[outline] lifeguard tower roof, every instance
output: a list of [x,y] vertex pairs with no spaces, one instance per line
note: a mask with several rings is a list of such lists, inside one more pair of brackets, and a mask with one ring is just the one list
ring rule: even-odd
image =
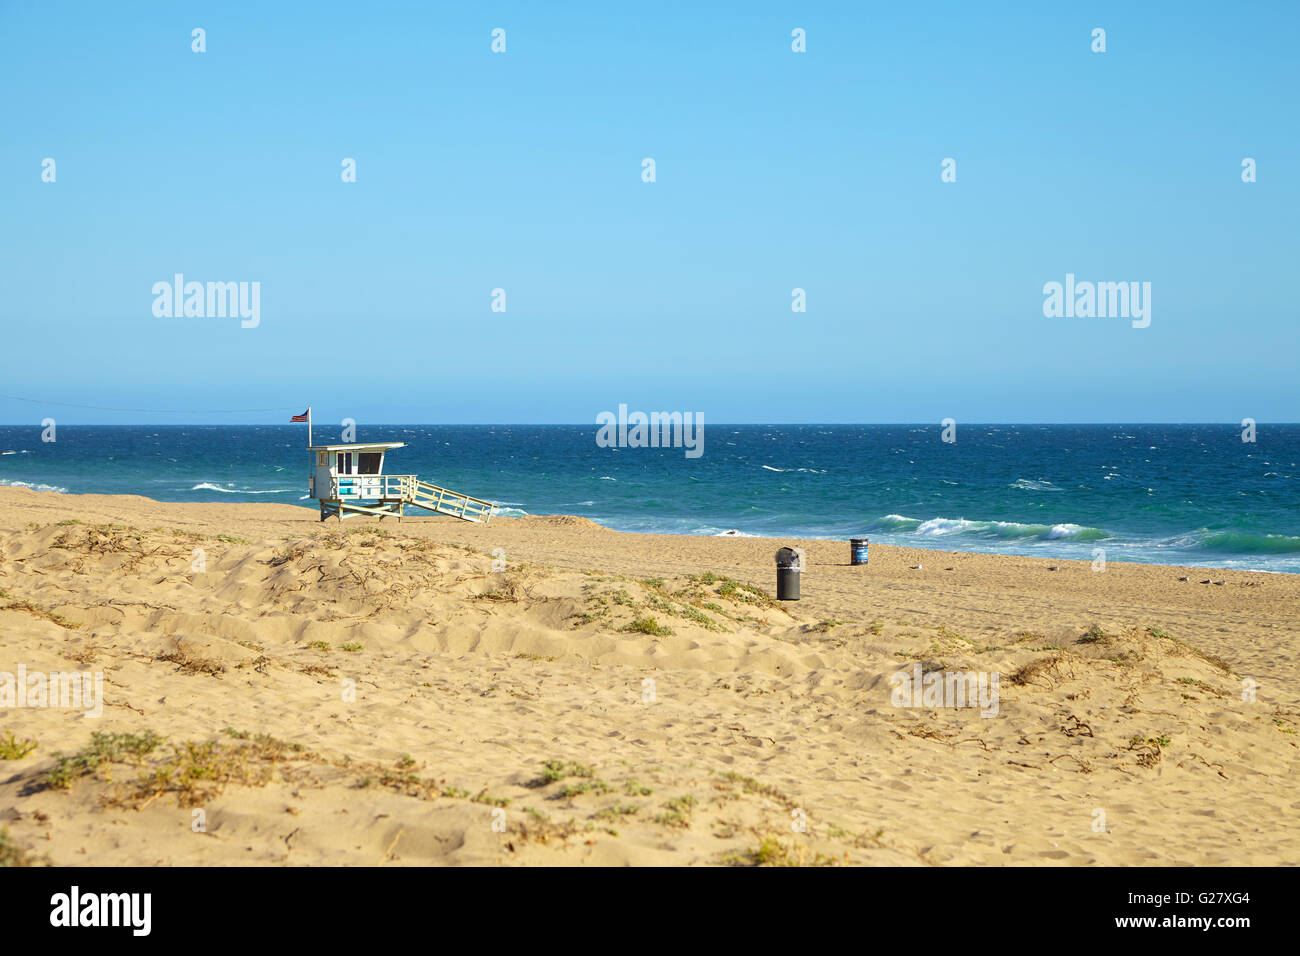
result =
[[398,442],[389,442],[387,443],[356,443],[313,446],[308,446],[308,451],[354,451],[379,449],[384,450],[406,447],[406,443]]

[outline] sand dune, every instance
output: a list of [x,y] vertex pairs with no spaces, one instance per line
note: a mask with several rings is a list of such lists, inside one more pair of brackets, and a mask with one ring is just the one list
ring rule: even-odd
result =
[[[773,551],[785,541],[618,534],[580,518],[495,519],[488,527],[438,518],[320,524],[311,510],[263,504],[165,504],[128,496],[75,496],[0,488],[0,672],[102,671],[103,716],[57,707],[0,708],[0,858],[60,864],[1013,864],[1272,864],[1300,862],[1296,830],[1298,577],[1119,564],[1097,574],[1085,563],[872,547],[869,567],[848,567],[846,543],[808,541],[802,602],[773,602]],[[972,707],[894,705],[895,673],[998,675],[995,717]]]

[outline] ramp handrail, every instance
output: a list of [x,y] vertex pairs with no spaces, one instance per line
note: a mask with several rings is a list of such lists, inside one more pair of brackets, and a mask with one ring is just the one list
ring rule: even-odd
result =
[[443,513],[452,514],[463,518],[469,517],[489,521],[494,507],[491,502],[456,492],[416,479],[415,484],[415,494],[412,499],[412,503]]

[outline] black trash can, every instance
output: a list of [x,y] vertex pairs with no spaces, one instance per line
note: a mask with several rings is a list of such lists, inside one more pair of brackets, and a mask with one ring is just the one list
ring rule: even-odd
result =
[[850,539],[851,549],[851,565],[864,565],[868,563],[868,538],[854,538]]
[[800,578],[802,570],[801,553],[794,549],[786,547],[780,549],[776,554],[777,576],[777,600],[792,601],[800,599]]

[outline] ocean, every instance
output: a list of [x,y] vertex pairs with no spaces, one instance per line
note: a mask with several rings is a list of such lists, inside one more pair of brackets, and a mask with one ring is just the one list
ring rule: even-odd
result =
[[[1209,566],[1300,573],[1300,425],[1260,425],[1255,443],[1246,443],[1236,425],[958,425],[955,443],[944,443],[939,425],[707,425],[702,457],[688,459],[681,448],[605,448],[595,442],[597,426],[493,426],[393,425],[358,426],[357,441],[403,441],[410,446],[388,454],[386,473],[417,473],[425,480],[496,503],[501,515],[574,514],[626,531],[841,539],[855,537],[914,547],[1093,560],[1102,548],[1105,560]],[[0,426],[0,484],[70,493],[137,494],[164,501],[278,502],[316,507],[307,495],[306,426],[60,426],[54,442],[43,442],[39,426]],[[315,425],[316,443],[339,442],[339,430]]]

